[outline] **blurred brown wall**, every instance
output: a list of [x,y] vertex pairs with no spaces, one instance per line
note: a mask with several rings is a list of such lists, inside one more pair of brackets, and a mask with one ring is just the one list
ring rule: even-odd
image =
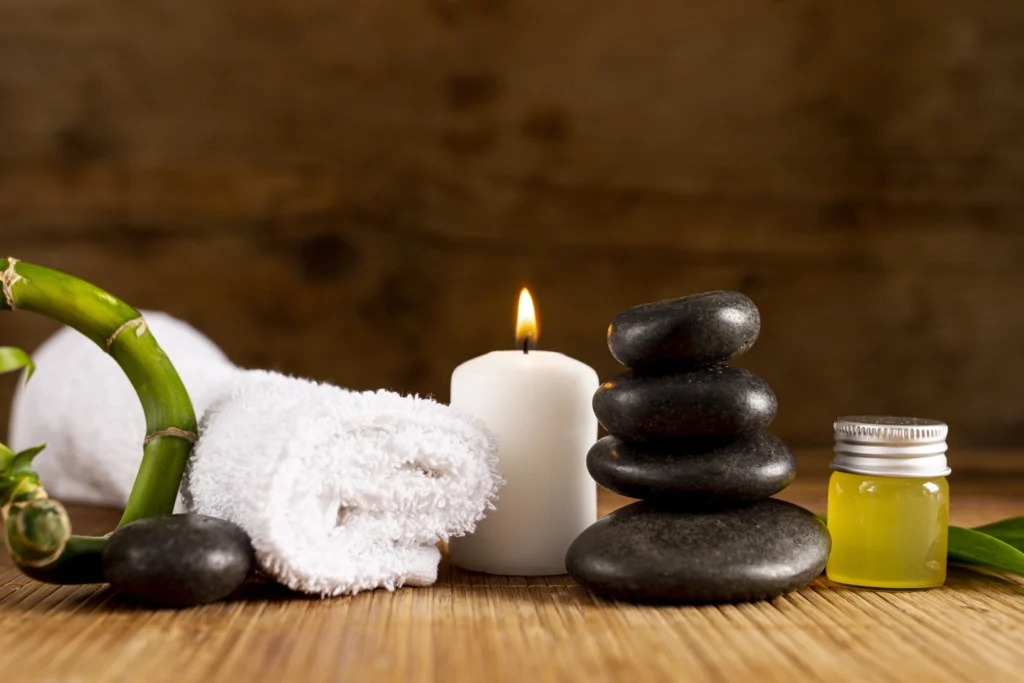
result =
[[[608,377],[618,371],[604,346],[605,327],[616,312],[633,304],[721,287],[747,292],[761,307],[764,325],[760,344],[741,362],[774,385],[782,407],[774,429],[794,446],[828,444],[832,417],[847,412],[907,413],[949,420],[955,445],[1020,446],[1024,441],[1021,189],[1024,175],[1024,6],[1009,0],[822,3],[814,0],[596,3],[577,0],[362,0],[356,1],[0,0],[0,251],[90,279],[139,307],[168,310],[207,331],[240,364],[275,368],[359,388],[386,387],[447,397],[451,369],[474,355],[511,345],[514,301],[522,283],[533,289],[545,328],[541,346],[577,356]],[[34,347],[56,328],[49,321],[23,314],[0,317],[0,343]],[[13,378],[0,382],[0,414],[5,415]]]

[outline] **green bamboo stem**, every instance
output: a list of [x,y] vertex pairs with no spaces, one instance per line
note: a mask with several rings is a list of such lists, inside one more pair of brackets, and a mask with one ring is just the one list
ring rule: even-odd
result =
[[[119,527],[142,518],[172,513],[183,473],[197,433],[196,419],[188,394],[177,372],[152,335],[139,312],[113,296],[84,281],[53,270],[7,258],[0,258],[0,310],[25,310],[45,315],[79,331],[111,355],[124,371],[138,395],[145,412],[147,435],[143,447],[143,459]],[[16,563],[33,578],[56,583],[81,583],[102,581],[98,559],[105,539],[71,536],[65,512],[62,532],[61,505],[48,497],[40,484],[38,492],[24,492],[26,499],[8,504],[4,509],[6,540]]]

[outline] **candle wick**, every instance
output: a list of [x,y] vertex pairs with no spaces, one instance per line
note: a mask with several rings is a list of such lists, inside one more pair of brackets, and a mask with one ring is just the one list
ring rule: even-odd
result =
[[524,337],[523,346],[523,351],[524,355],[528,354],[529,352],[529,343],[530,337],[531,336],[527,335]]

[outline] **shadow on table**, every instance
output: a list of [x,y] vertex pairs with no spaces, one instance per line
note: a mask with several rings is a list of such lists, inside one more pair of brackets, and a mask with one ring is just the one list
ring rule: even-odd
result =
[[[5,613],[62,614],[132,613],[162,611],[180,611],[180,608],[140,603],[118,594],[106,585],[59,586],[41,583],[25,578],[23,582],[11,588],[0,603],[0,615]],[[229,607],[240,603],[267,604],[301,601],[320,601],[318,597],[294,592],[276,583],[258,577],[250,580],[228,599],[199,607],[201,609]]]
[[959,591],[972,591],[997,589],[1001,592],[1016,596],[1024,596],[1024,577],[1000,571],[960,566],[949,566],[947,577],[946,586]]

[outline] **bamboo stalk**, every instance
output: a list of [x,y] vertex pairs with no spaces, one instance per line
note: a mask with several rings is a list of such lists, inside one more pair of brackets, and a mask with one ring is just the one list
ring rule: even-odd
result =
[[[124,371],[138,395],[144,409],[147,432],[139,471],[119,527],[142,518],[172,513],[182,476],[197,433],[196,419],[187,391],[166,354],[162,351],[139,312],[108,293],[78,278],[11,258],[0,258],[0,310],[25,310],[45,315],[79,331],[111,355]],[[102,581],[98,560],[105,539],[70,536],[70,523],[59,502],[49,499],[37,478],[21,498],[5,502],[4,511],[7,543],[17,564],[31,577],[56,583],[80,583]]]

